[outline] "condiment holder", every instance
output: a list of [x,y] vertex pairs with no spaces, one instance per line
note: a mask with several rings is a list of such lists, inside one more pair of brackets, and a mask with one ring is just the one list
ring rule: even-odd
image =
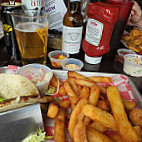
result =
[[61,68],[61,61],[67,58],[69,58],[69,54],[66,52],[60,50],[56,50],[54,51],[50,51],[52,52],[48,53],[48,56],[50,60],[52,66],[57,68]]
[[63,69],[63,70],[70,71],[80,71],[84,65],[82,61],[78,59],[72,58],[68,58],[70,59],[65,59],[61,61],[61,65]]
[[117,50],[118,56],[117,60],[122,63],[124,62],[124,55],[129,54],[137,54],[135,52],[129,49],[121,48]]

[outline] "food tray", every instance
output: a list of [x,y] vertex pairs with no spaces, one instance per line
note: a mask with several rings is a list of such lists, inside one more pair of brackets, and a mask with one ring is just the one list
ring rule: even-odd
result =
[[[125,30],[122,38],[121,41],[122,44],[127,48],[133,51],[138,54],[142,54],[141,44],[137,45],[133,45],[133,43],[129,44],[133,46],[128,46],[128,44],[123,38],[125,35],[130,35],[130,33],[129,32]],[[137,40],[139,36],[134,36],[133,34],[131,35],[135,37],[133,37],[133,39]],[[133,33],[137,33],[134,31],[132,30],[134,29],[130,30],[134,32]],[[130,39],[130,43],[131,42],[134,40]],[[138,31],[139,31],[139,30],[138,29]],[[136,42],[137,42],[137,41],[136,40]]]
[[[111,77],[113,80],[112,86],[113,85],[117,86],[120,92],[121,97],[127,100],[135,101],[137,105],[137,107],[142,108],[142,99],[141,95],[135,86],[135,85],[131,80],[130,78],[122,74],[103,73],[93,72],[89,72],[79,71],[79,73],[85,76],[102,76]],[[45,127],[44,127],[47,134],[48,135],[53,135],[54,133],[54,119],[51,119],[47,118],[49,119],[44,119],[44,123]],[[52,70],[55,76],[56,75],[60,80],[64,81],[68,78],[67,73],[67,71],[59,70]],[[17,68],[13,68],[13,66],[11,70],[11,68],[3,67],[5,68],[0,68],[0,73],[16,73]],[[70,142],[70,138],[68,133],[67,130],[67,122],[66,125],[66,142]],[[61,96],[58,96],[58,95],[54,97],[60,97],[60,99],[69,99],[67,98],[61,98]],[[53,138],[52,140],[48,140],[45,142],[54,142]]]
[[[79,73],[85,76],[102,76],[111,77],[113,80],[113,85],[117,86],[120,92],[121,97],[127,100],[135,101],[137,105],[137,107],[142,108],[142,99],[141,95],[137,89],[134,84],[129,77],[126,76],[121,74],[104,73],[93,72],[89,72],[79,71]],[[48,135],[53,135],[54,131],[54,121],[55,120],[47,118],[49,119],[46,119],[45,124],[45,131],[46,131]],[[54,75],[58,76],[59,79],[63,81],[65,81],[67,78],[67,71],[55,70],[54,71],[53,69]],[[66,129],[66,142],[70,142],[70,140],[69,135],[67,131],[67,126]],[[49,140],[46,142],[54,142],[54,140]]]
[[[120,74],[106,73],[90,72],[79,71],[79,73],[85,76],[104,76],[111,77],[113,80],[113,84],[118,87],[119,91],[121,92],[121,96],[126,99],[131,100],[135,100],[136,103],[139,108],[142,108],[142,97],[138,90],[137,89],[134,84],[128,76]],[[58,76],[59,79],[63,81],[65,81],[67,78],[67,71],[59,70],[52,70],[55,75]],[[0,73],[16,73],[16,72],[18,68],[19,67],[13,66],[11,67],[1,67],[0,69]]]

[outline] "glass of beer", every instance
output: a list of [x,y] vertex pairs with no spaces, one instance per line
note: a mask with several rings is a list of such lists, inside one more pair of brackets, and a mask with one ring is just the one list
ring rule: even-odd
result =
[[[44,11],[28,10],[23,10],[19,11],[15,11],[11,14],[15,31],[16,37],[18,44],[22,61],[23,66],[24,65],[32,63],[35,63],[46,64],[47,52],[47,48],[48,30],[49,24],[48,15],[45,15]],[[31,14],[32,12],[32,16]]]

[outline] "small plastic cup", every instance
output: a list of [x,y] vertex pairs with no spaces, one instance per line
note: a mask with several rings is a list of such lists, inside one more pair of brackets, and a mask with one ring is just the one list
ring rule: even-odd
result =
[[118,54],[118,61],[122,63],[124,62],[124,55],[129,54],[135,54],[135,52],[129,49],[122,48],[117,50]]
[[44,65],[40,64],[36,64],[36,63],[34,64],[29,64],[22,67],[18,70],[17,74],[18,74],[27,78],[33,82],[38,89],[40,93],[44,93],[48,91],[48,87],[51,79],[53,75],[53,74],[52,70],[48,67]]
[[80,71],[84,65],[82,61],[78,59],[72,58],[68,58],[70,59],[65,59],[61,61],[61,65],[63,70],[70,71]]
[[142,75],[142,55],[132,54],[127,54],[124,56],[124,60],[123,71],[127,74],[131,76],[137,77],[141,77]]
[[[52,52],[48,53],[48,56],[50,60],[52,66],[57,68],[61,68],[61,61],[67,58],[69,58],[69,54],[66,52],[64,52],[60,50],[56,50],[54,51],[50,51]],[[55,58],[60,55],[62,55],[64,55],[62,57],[61,56],[60,56],[61,58],[58,59]],[[66,58],[62,58],[63,57],[65,57]]]

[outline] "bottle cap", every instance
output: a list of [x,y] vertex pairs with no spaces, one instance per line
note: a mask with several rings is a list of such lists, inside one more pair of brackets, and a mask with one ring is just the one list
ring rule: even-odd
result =
[[99,64],[101,62],[102,56],[98,57],[90,57],[85,54],[85,61],[90,64]]

